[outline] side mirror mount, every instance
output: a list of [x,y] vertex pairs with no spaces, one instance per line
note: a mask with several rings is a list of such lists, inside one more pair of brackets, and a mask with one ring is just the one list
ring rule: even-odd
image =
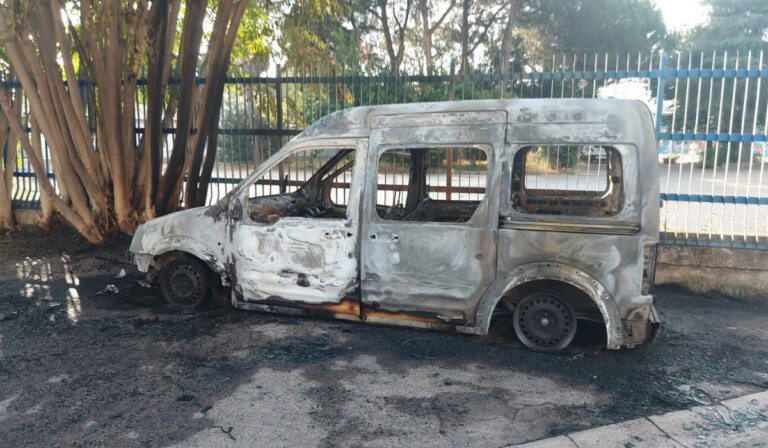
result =
[[231,219],[236,221],[244,219],[243,218],[243,206],[241,200],[237,198],[232,207]]
[[289,176],[287,173],[279,182],[279,188],[280,194],[285,194],[287,189],[287,187],[289,180]]

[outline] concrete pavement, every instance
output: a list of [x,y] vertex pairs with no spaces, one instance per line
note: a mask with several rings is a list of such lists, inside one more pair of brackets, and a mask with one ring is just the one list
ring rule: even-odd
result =
[[507,447],[530,448],[570,448],[615,447],[619,448],[664,447],[678,448],[683,447],[701,448],[708,447],[748,447],[755,448],[768,447],[768,391],[762,392],[724,401],[714,406],[696,407],[690,409],[642,418],[572,433],[565,435]]

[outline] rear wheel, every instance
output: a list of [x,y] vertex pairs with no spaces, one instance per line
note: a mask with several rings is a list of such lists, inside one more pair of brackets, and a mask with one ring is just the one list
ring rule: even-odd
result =
[[200,306],[207,300],[210,282],[208,270],[197,260],[187,257],[180,257],[172,260],[165,264],[161,270],[159,276],[160,288],[165,299],[172,304],[192,308]]
[[532,350],[547,352],[557,352],[567,347],[572,341],[576,333],[577,321],[574,310],[560,295],[550,292],[538,292],[524,297],[514,308],[514,325],[515,333],[523,344]]

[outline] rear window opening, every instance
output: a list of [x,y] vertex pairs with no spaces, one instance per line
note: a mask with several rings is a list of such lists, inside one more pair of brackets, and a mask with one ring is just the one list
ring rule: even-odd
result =
[[424,148],[390,149],[382,153],[379,160],[376,199],[376,210],[379,218],[389,221],[443,222],[464,223],[471,219],[485,196],[488,166],[488,154],[482,147],[457,147],[453,148],[431,147]]
[[613,147],[593,145],[537,145],[524,147],[516,152],[513,163],[511,192],[512,206],[518,212],[529,214],[582,216],[614,216],[622,210],[624,200],[622,162],[620,153]]

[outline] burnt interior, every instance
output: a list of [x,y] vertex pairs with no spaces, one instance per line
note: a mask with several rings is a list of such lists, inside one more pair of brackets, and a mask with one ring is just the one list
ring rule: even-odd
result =
[[[547,188],[527,188],[525,182],[527,158],[538,147],[530,146],[522,148],[516,152],[513,160],[511,190],[511,200],[513,208],[517,211],[529,214],[579,216],[613,216],[619,213],[623,206],[624,197],[623,188],[622,163],[620,154],[616,149],[607,147],[600,147],[605,153],[605,161],[598,161],[602,166],[606,184],[606,188],[600,191]],[[594,160],[587,159],[577,163],[595,164]]]
[[[376,208],[379,217],[388,220],[418,222],[465,222],[471,219],[481,202],[480,200],[459,200],[437,199],[430,196],[431,187],[428,182],[430,167],[429,148],[413,148],[404,153],[391,154],[388,150],[382,158],[389,157],[397,157],[406,161],[404,165],[408,165],[408,185],[389,185],[380,183],[378,187],[379,191],[405,192],[405,202],[395,199],[391,205],[377,203]],[[457,194],[464,190],[470,191],[475,194],[484,194],[485,188],[466,188],[456,187],[450,190]],[[447,191],[447,186],[433,188],[436,190]],[[445,173],[446,177],[451,174]]]
[[284,217],[339,218],[345,218],[347,211],[346,205],[334,203],[331,197],[331,191],[335,188],[349,188],[349,184],[341,184],[337,182],[339,176],[354,165],[354,149],[341,149],[315,172],[310,178],[295,191],[290,193],[285,193],[287,186],[292,185],[287,174],[282,180],[260,179],[255,183],[260,184],[278,183],[281,194],[249,198],[247,205],[248,216],[254,221],[260,223],[273,223]]

